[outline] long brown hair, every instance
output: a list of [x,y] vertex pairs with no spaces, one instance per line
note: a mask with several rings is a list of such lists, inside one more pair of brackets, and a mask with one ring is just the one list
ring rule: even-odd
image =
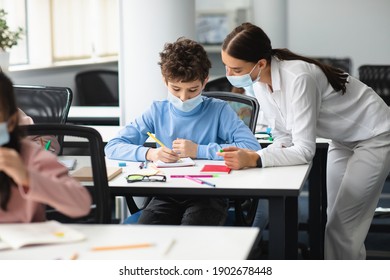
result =
[[[3,120],[6,121],[12,115],[18,112],[13,90],[13,85],[11,81],[5,74],[0,71],[0,114],[3,116]],[[11,187],[14,183],[12,179],[4,172],[0,170],[0,208],[6,211],[8,203],[10,198],[11,192]],[[16,125],[14,130],[10,134],[10,139],[9,143],[2,146],[17,150],[20,153],[20,139],[22,135],[18,125]]]
[[341,91],[343,95],[346,91],[346,85],[349,74],[344,72],[342,69],[336,68],[322,63],[317,60],[296,54],[287,49],[273,49],[269,38],[261,28],[250,23],[243,23],[232,31],[225,39],[221,49],[234,58],[255,63],[262,59],[266,59],[270,65],[272,55],[280,60],[300,60],[317,65],[323,72],[326,76],[333,89],[337,91]]

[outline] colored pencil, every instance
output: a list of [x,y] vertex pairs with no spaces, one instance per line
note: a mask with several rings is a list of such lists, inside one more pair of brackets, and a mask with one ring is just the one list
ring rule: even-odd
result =
[[93,251],[100,251],[117,250],[134,249],[151,247],[155,245],[154,244],[148,243],[141,243],[137,244],[122,245],[112,246],[106,246],[94,247],[90,249]]

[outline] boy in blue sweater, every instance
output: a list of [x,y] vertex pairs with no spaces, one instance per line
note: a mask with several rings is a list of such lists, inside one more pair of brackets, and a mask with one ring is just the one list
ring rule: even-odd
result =
[[[254,150],[259,150],[260,146],[253,134],[226,102],[219,100],[202,96],[201,93],[208,80],[209,71],[211,64],[203,47],[194,41],[180,37],[176,42],[166,44],[160,55],[160,65],[162,74],[168,90],[167,100],[153,102],[149,109],[120,131],[116,137],[109,141],[105,148],[106,156],[112,159],[136,161],[154,161],[175,162],[181,157],[188,157],[199,159],[206,159],[223,160],[215,154],[223,147],[232,146]],[[202,225],[223,225],[227,216],[228,200],[224,198],[196,198],[154,197],[141,214],[138,223],[145,224]],[[154,133],[167,147],[150,148],[142,146],[148,137],[147,132]]]

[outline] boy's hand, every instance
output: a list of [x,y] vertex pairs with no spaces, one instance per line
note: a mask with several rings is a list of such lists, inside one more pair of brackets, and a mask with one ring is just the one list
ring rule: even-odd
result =
[[146,158],[147,160],[155,162],[155,161],[160,160],[164,162],[175,162],[179,160],[179,155],[170,149],[166,147],[159,147],[161,148],[154,149],[150,148],[146,154]]
[[259,156],[256,152],[247,149],[243,149],[235,147],[225,147],[227,148],[223,148],[223,152],[217,152],[217,155],[223,157],[225,161],[225,164],[232,169],[236,170],[241,169],[247,167],[256,167]]
[[173,149],[173,151],[177,153],[179,156],[183,158],[184,157],[196,158],[197,156],[197,154],[198,144],[195,143],[189,140],[183,139],[179,139],[179,138],[175,140],[174,140],[172,145]]

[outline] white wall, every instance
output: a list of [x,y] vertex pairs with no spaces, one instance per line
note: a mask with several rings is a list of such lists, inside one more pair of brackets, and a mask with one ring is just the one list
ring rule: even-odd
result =
[[[357,68],[363,64],[390,64],[390,0],[277,0],[278,4],[286,2],[286,7],[279,7],[275,4],[266,3],[273,0],[245,0],[241,1],[231,0],[196,0],[196,9],[223,9],[234,2],[236,7],[240,1],[240,7],[247,6],[255,12],[254,23],[263,26],[273,43],[273,47],[287,47],[295,52],[310,56],[316,56],[351,57],[353,64],[353,70],[351,74],[357,75]],[[75,93],[77,103],[77,94],[75,90],[74,79],[75,73],[82,69],[97,68],[117,68],[116,62],[107,64],[64,67],[49,69],[18,71],[9,74],[15,83],[26,84],[40,84],[72,87]],[[136,33],[141,31],[143,22],[150,22],[151,30],[143,36],[162,36],[161,27],[153,13],[160,12],[155,6],[149,12],[139,11],[139,17],[144,20],[128,28]],[[220,51],[209,54],[213,65],[211,75],[220,76],[224,75],[224,69],[220,59]],[[145,73],[146,77],[153,75],[158,76],[160,85],[160,74],[157,66],[154,62],[151,66],[153,70],[149,72],[150,68],[142,66],[139,70]],[[144,48],[142,52],[153,57],[157,62],[158,58],[158,51],[162,49],[162,44],[158,44],[155,50],[151,51]],[[185,11],[172,9],[171,21],[176,20],[176,14],[184,15],[188,21],[193,21],[193,16],[187,17]],[[141,42],[129,39],[129,45]],[[159,38],[168,42],[174,38]],[[129,48],[121,50],[128,53],[133,50]],[[142,87],[147,88],[149,84],[143,82]],[[169,17],[166,12],[160,17]],[[134,1],[121,0],[127,3]],[[156,3],[167,3],[160,0]],[[143,111],[144,107],[137,110]],[[282,28],[286,28],[285,33]]]
[[390,1],[388,0],[312,0],[289,0],[287,12],[287,43],[290,50],[306,55],[317,56],[351,57],[353,70],[351,74],[357,75],[357,68],[363,64],[390,64]]
[[253,0],[253,23],[259,26],[264,30],[265,30],[272,43],[273,48],[287,48],[287,0]]
[[194,0],[166,0],[162,1],[158,0],[150,0],[134,1],[120,0],[120,46],[119,69],[120,97],[121,116],[120,121],[121,125],[127,124],[145,111],[149,107],[153,100],[160,100],[166,98],[167,94],[167,89],[163,82],[159,65],[159,54],[163,49],[165,43],[174,41],[179,37],[184,36],[191,39],[195,39],[195,4]]

